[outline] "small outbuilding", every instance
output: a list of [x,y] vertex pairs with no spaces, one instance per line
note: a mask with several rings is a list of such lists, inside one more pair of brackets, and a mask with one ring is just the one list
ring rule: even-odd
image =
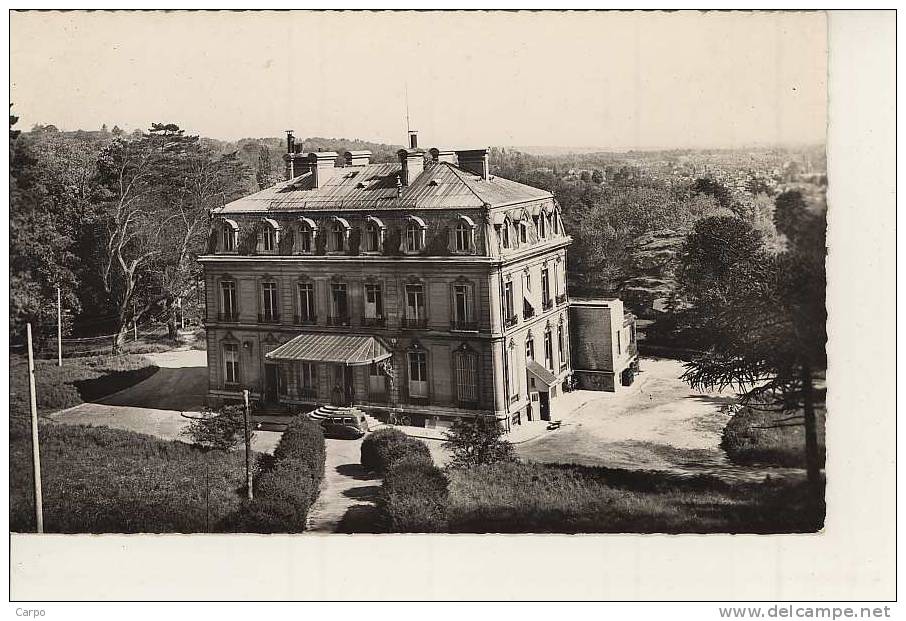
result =
[[571,360],[575,388],[585,390],[614,391],[632,384],[639,368],[636,334],[636,318],[632,313],[625,311],[622,301],[616,298],[588,299],[571,298],[569,309],[571,332]]

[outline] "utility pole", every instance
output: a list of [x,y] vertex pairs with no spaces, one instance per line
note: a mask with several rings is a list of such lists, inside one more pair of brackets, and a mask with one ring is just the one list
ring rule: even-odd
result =
[[249,390],[243,390],[244,404],[244,420],[245,442],[245,461],[247,488],[247,499],[253,500],[253,484],[251,467],[250,444],[250,435],[249,420],[250,416],[249,395]]
[[37,533],[43,533],[43,511],[40,460],[37,413],[36,401],[35,372],[33,352],[31,323],[27,323],[28,364],[32,438],[33,460],[34,490]]
[[58,285],[56,288],[57,294],[57,333],[58,355],[58,366],[63,367],[62,358],[62,317],[61,294],[61,289]]

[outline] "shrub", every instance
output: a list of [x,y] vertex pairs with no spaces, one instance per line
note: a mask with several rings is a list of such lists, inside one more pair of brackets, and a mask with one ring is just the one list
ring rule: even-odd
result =
[[415,460],[420,460],[424,463],[433,465],[433,461],[427,446],[423,442],[410,437],[396,429],[381,429],[367,436],[361,446],[361,464],[366,470],[384,473],[395,463],[404,458]]
[[278,462],[284,459],[298,459],[304,461],[310,468],[316,489],[323,477],[326,454],[326,448],[322,429],[318,423],[304,416],[296,416],[291,421],[284,432],[274,451],[274,457]]
[[442,471],[432,463],[426,462],[421,455],[415,454],[409,457],[403,457],[390,466],[385,476],[381,490],[380,503],[390,530],[394,532],[445,532],[447,527],[448,482]]
[[453,454],[449,464],[451,468],[469,467],[503,462],[507,463],[517,461],[514,446],[509,441],[502,439],[503,430],[495,419],[479,416],[471,419],[458,419],[445,435],[444,446]]
[[286,458],[277,460],[273,468],[264,472],[256,479],[255,486],[256,496],[266,500],[284,502],[292,507],[295,515],[293,521],[304,525],[305,519],[312,503],[317,496],[318,488],[315,475],[307,463],[299,459]]
[[291,504],[283,501],[265,498],[245,502],[236,510],[225,517],[216,527],[216,532],[245,533],[298,533],[304,530],[305,520],[298,522],[297,513]]
[[[244,442],[245,438],[244,406],[230,405],[214,411],[205,411],[200,418],[194,418],[183,432],[194,444],[204,448],[230,450]],[[250,440],[254,437],[254,432],[250,430],[249,434]]]

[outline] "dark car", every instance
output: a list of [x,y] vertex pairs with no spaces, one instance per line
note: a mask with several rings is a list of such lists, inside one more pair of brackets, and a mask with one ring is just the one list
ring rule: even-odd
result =
[[320,423],[322,427],[325,437],[340,439],[357,439],[363,437],[368,430],[368,424],[363,413],[353,414],[347,413],[329,415],[323,418]]

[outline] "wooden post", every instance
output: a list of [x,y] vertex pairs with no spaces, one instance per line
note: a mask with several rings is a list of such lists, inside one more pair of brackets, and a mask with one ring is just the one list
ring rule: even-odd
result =
[[57,327],[58,361],[58,366],[62,368],[62,318],[61,295],[61,288],[57,285]]
[[39,443],[36,398],[34,357],[33,356],[32,333],[31,324],[27,323],[28,364],[31,419],[33,459],[34,490],[37,533],[43,533],[43,511]]
[[250,444],[250,437],[249,420],[250,416],[249,391],[247,389],[243,390],[244,404],[244,419],[245,441],[245,461],[247,488],[247,499],[253,500],[253,484],[251,467]]

